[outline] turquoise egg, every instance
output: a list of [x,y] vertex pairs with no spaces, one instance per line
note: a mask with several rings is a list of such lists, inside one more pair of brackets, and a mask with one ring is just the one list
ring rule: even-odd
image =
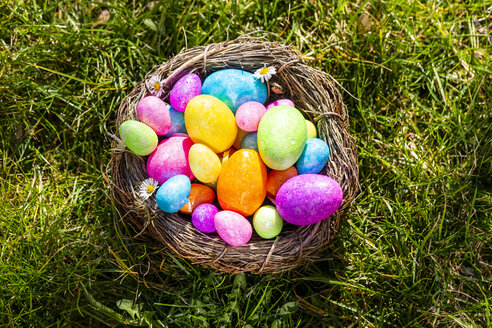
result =
[[320,172],[324,167],[328,161],[330,152],[327,144],[322,140],[318,138],[311,138],[306,141],[306,144],[304,149],[296,164],[296,168],[299,174],[316,174]]
[[156,201],[159,208],[165,212],[170,213],[178,212],[189,200],[188,199],[191,189],[191,184],[190,180],[187,176],[183,175],[176,175],[167,180],[165,183],[160,186],[156,194]]
[[171,119],[171,127],[168,133],[165,134],[165,137],[168,138],[172,136],[173,134],[178,133],[183,133],[187,134],[187,132],[184,119],[184,112],[181,112],[176,110],[172,107],[170,105],[166,104],[168,107],[169,112]]
[[145,124],[141,122],[133,120],[129,120],[124,122],[120,125],[119,130],[120,137],[124,144],[134,153],[141,156],[146,156],[152,153],[156,149],[158,142],[158,137],[156,133],[152,128]]
[[252,73],[236,69],[224,69],[211,74],[204,80],[201,91],[202,94],[211,95],[219,99],[227,105],[232,111],[235,114],[238,108],[243,104],[250,101],[255,101],[263,104],[267,98],[267,87],[260,79],[256,79]]
[[256,151],[257,153],[258,151],[257,132],[251,132],[244,136],[241,143],[241,148],[244,149],[251,149]]
[[280,105],[272,108],[265,113],[260,122],[258,129],[258,147],[260,155],[264,163],[269,167],[275,170],[284,170],[293,165],[299,158],[304,148],[307,138],[307,131],[305,118],[296,108],[286,105]]

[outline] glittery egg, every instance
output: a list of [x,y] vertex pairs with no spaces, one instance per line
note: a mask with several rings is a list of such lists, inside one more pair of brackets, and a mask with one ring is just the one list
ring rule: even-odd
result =
[[293,177],[299,175],[295,167],[292,166],[284,170],[273,170],[268,173],[267,180],[267,195],[270,197],[275,198],[278,190],[287,180]]
[[258,145],[257,136],[257,132],[250,132],[242,139],[241,146],[242,149],[251,149],[256,151],[257,153],[258,151]]
[[177,133],[182,133],[187,134],[187,132],[184,120],[184,113],[178,111],[174,109],[170,106],[168,108],[171,120],[171,126],[169,132],[165,134],[165,137],[168,138],[172,136]]
[[235,246],[240,246],[245,244],[251,239],[252,233],[252,227],[249,221],[242,215],[232,211],[225,210],[217,213],[214,218],[214,223],[216,231],[223,240],[230,245]]
[[144,123],[153,129],[157,135],[164,135],[169,132],[171,125],[171,119],[169,111],[169,105],[164,102],[159,98],[154,96],[148,96],[141,99],[137,105],[137,115],[140,121],[140,122]]
[[309,139],[318,137],[317,136],[317,131],[315,126],[311,121],[307,120],[306,119],[307,133],[307,138]]
[[128,148],[131,151],[136,154],[141,156],[145,156],[150,154],[156,149],[158,141],[158,137],[154,130],[147,125],[141,122],[133,120],[129,120],[124,122],[120,125],[119,130],[120,137],[123,142]]
[[267,105],[266,108],[267,111],[272,108],[276,106],[283,105],[287,105],[293,107],[295,107],[295,104],[289,99],[279,99]]
[[195,228],[202,232],[207,233],[212,233],[216,231],[214,220],[215,215],[220,211],[215,205],[211,204],[201,204],[193,211],[192,218],[192,223]]
[[221,171],[221,161],[216,153],[206,146],[202,144],[194,144],[189,151],[189,164],[192,171],[195,177],[200,181],[204,183],[209,183],[217,180]]
[[266,108],[263,104],[258,102],[251,101],[245,103],[238,108],[235,115],[236,119],[236,123],[239,128],[245,131],[250,132],[257,131],[259,122],[263,116],[266,112]]
[[259,208],[254,215],[253,220],[253,225],[254,229],[259,236],[265,239],[270,239],[275,237],[281,232],[283,225],[283,220],[274,206],[267,205]]
[[170,213],[178,212],[182,208],[184,204],[188,202],[188,196],[190,195],[191,185],[190,179],[184,175],[177,175],[172,177],[159,187],[156,194],[156,201],[159,208],[165,212]]
[[328,161],[330,152],[327,144],[323,140],[316,138],[312,138],[307,140],[303,151],[296,164],[296,168],[299,174],[316,174],[320,172],[324,167]]
[[179,211],[186,214],[192,214],[197,207],[202,204],[211,203],[215,200],[215,193],[210,187],[200,184],[196,183],[192,183],[189,198],[188,196],[188,201]]
[[184,112],[189,101],[196,96],[200,95],[201,91],[201,81],[199,76],[193,73],[185,75],[176,82],[171,91],[169,96],[170,102],[172,107],[178,111]]

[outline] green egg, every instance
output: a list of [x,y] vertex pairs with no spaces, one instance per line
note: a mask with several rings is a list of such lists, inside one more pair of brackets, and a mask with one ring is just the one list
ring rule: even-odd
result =
[[119,131],[121,139],[128,148],[134,153],[141,156],[146,156],[152,153],[156,148],[158,143],[158,139],[157,135],[152,128],[141,122],[133,120],[129,120],[124,122],[120,125]]
[[286,105],[280,105],[274,107],[267,111],[260,121],[257,134],[259,152],[262,159],[267,166],[275,170],[285,170],[294,164],[300,156],[306,143],[307,137],[307,130],[306,121],[300,111],[293,107]]
[[261,237],[265,239],[270,239],[276,237],[281,231],[283,227],[283,220],[274,206],[267,205],[259,208],[254,215],[253,220],[253,226],[257,234]]

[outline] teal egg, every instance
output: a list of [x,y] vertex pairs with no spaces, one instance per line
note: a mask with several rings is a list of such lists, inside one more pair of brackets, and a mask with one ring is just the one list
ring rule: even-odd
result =
[[251,132],[244,136],[241,143],[241,149],[251,149],[256,151],[257,153],[258,151],[257,132]]
[[188,199],[191,189],[191,184],[190,180],[187,176],[183,175],[176,175],[167,180],[165,183],[160,186],[156,194],[156,201],[159,208],[165,212],[170,213],[178,212],[189,200]]
[[267,111],[260,121],[258,129],[258,147],[261,158],[267,166],[275,170],[285,170],[294,164],[300,156],[306,143],[307,137],[307,131],[305,119],[300,111],[293,107],[286,105],[280,105],[274,107]]
[[129,149],[134,153],[141,156],[146,156],[152,153],[156,149],[158,142],[158,138],[156,132],[151,128],[147,125],[141,122],[133,120],[129,120],[124,122],[120,125],[119,130],[120,138]]
[[256,79],[252,73],[236,69],[224,69],[211,74],[204,80],[201,91],[201,94],[211,95],[219,99],[227,105],[235,115],[238,108],[243,104],[250,101],[254,101],[263,104],[267,98],[267,87],[260,79]]

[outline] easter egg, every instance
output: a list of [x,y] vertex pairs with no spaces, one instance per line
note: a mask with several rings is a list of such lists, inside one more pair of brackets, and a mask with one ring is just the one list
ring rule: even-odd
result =
[[287,105],[293,107],[295,107],[295,104],[289,99],[280,99],[273,102],[266,106],[266,110],[268,110],[276,106],[283,105]]
[[187,132],[184,120],[184,113],[176,110],[169,106],[168,108],[171,120],[171,126],[169,132],[164,135],[167,139],[176,133],[182,133],[187,134]]
[[188,198],[188,202],[185,204],[183,206],[179,211],[186,214],[190,214],[194,212],[194,211],[199,205],[207,203],[212,203],[215,199],[215,192],[209,187],[201,184],[193,183],[192,182],[191,187],[190,194]]
[[267,87],[260,79],[256,79],[252,73],[236,69],[224,69],[213,73],[206,77],[203,83],[201,92],[204,94],[216,97],[225,103],[230,108],[233,113],[243,104],[250,101],[255,101],[263,104],[267,98]]
[[188,104],[184,115],[186,128],[191,139],[196,143],[200,143],[207,146],[217,153],[223,152],[231,147],[237,135],[237,128],[234,115],[228,107],[221,100],[209,95],[199,95],[190,100]]
[[229,159],[230,156],[236,152],[235,148],[232,147],[222,153],[220,157],[221,158],[221,162],[222,164]]
[[254,150],[258,152],[257,132],[252,132],[250,133],[249,133],[242,139],[241,146],[242,149],[250,149]]
[[134,153],[141,156],[145,156],[150,154],[156,149],[158,141],[158,137],[154,130],[147,125],[141,122],[133,120],[129,120],[124,122],[120,125],[119,130],[120,137],[124,144]]
[[211,204],[201,204],[193,211],[192,218],[192,223],[195,228],[202,232],[207,233],[212,233],[216,231],[214,220],[215,215],[220,211],[215,205]]
[[273,170],[268,173],[267,180],[267,195],[270,197],[275,198],[278,190],[287,180],[293,177],[299,175],[295,167],[292,166],[284,170]]
[[182,208],[184,204],[188,203],[188,196],[190,195],[191,185],[190,179],[184,175],[177,175],[172,177],[162,184],[157,191],[156,196],[156,201],[159,208],[165,212],[170,213],[178,212],[178,210]]
[[327,144],[323,140],[316,138],[311,138],[306,141],[306,144],[304,149],[296,164],[296,168],[299,174],[316,174],[320,172],[324,167],[328,161],[329,155],[329,148]]
[[252,233],[252,227],[249,221],[242,215],[232,211],[225,210],[217,213],[214,218],[214,223],[216,231],[223,240],[230,245],[235,246],[240,246],[245,244],[251,239]]
[[253,101],[251,101],[243,104],[238,108],[236,114],[235,114],[237,126],[242,130],[250,132],[257,131],[259,122],[263,116],[266,112],[265,106],[261,103]]
[[149,177],[156,179],[161,184],[173,176],[180,174],[186,175],[190,180],[194,180],[194,176],[189,165],[188,158],[189,151],[193,143],[191,139],[185,135],[174,135],[174,136],[161,142],[156,149],[148,158],[146,167]]
[[208,147],[202,144],[195,144],[190,148],[188,157],[189,163],[191,170],[196,178],[200,181],[204,183],[209,183],[217,180],[221,170],[221,162],[217,154]]
[[177,81],[170,92],[169,99],[172,107],[178,111],[184,112],[189,101],[196,96],[201,95],[201,81],[199,76],[193,73],[184,75],[184,76]]
[[236,149],[240,149],[241,147],[242,140],[247,133],[248,135],[248,132],[240,129],[239,127],[238,130],[236,138],[233,144],[233,147]]
[[318,137],[317,136],[317,131],[315,126],[311,121],[307,120],[306,119],[307,131],[307,138],[309,139]]
[[264,200],[266,195],[266,188],[267,174],[266,167],[263,163],[258,153],[249,149],[240,149],[233,154],[223,165],[218,179],[217,190],[217,198],[221,206],[225,210],[230,210],[235,211],[245,216],[251,215],[260,207]]
[[258,146],[261,157],[266,165],[275,170],[283,170],[291,166],[297,161],[303,150],[307,139],[307,132],[305,120],[302,114],[296,108],[285,105],[280,105],[274,107],[267,111],[260,122],[258,130]]
[[286,221],[295,225],[309,225],[320,221],[332,215],[341,205],[343,198],[343,193],[340,185],[334,180],[327,176],[316,174],[302,174],[294,177],[285,182],[278,191],[276,197],[276,207],[281,217]]
[[266,239],[270,239],[275,237],[281,232],[283,225],[283,220],[274,206],[267,205],[259,208],[254,215],[253,220],[253,225],[254,229],[259,236]]
[[217,189],[217,181],[217,180],[210,183],[206,183],[204,184],[212,189],[212,190],[216,191]]
[[148,96],[141,99],[137,105],[137,115],[140,121],[144,123],[150,127],[155,131],[157,135],[164,135],[169,132],[171,125],[171,118],[168,110],[169,106],[159,98],[154,96]]

